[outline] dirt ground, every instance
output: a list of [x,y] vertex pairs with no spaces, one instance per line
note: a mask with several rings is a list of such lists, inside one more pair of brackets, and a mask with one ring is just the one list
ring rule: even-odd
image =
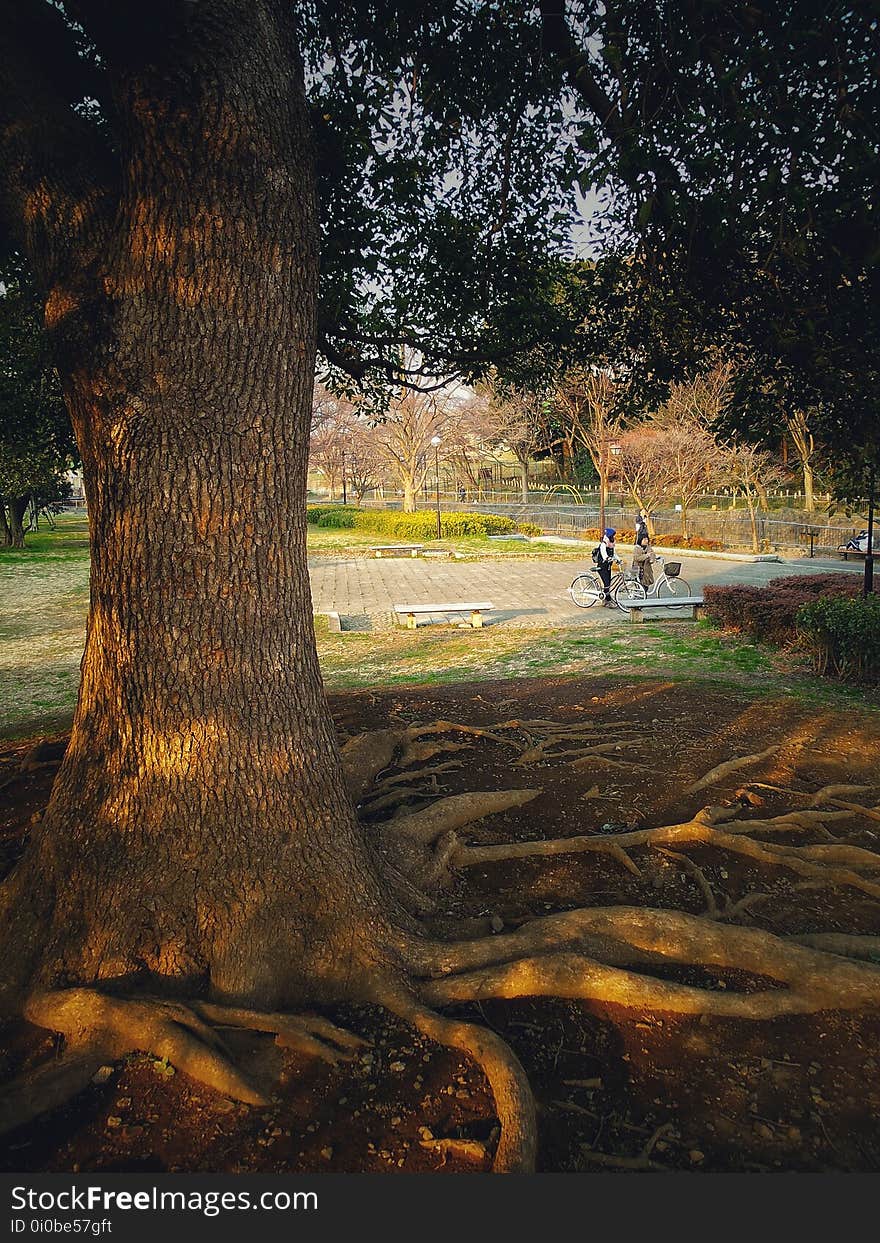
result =
[[[595,1003],[539,999],[461,1006],[454,1012],[494,1028],[511,1045],[528,1072],[538,1102],[540,1170],[873,1171],[880,1169],[880,1013],[826,1013],[758,1022],[676,1015]],[[600,722],[609,741],[621,736],[620,750],[577,770],[555,757],[512,768],[508,748],[479,736],[431,786],[430,796],[482,789],[541,787],[542,795],[525,806],[474,825],[473,840],[484,842],[601,833],[684,821],[706,804],[741,800],[767,816],[805,805],[804,796],[830,782],[862,783],[873,788],[862,801],[880,803],[876,766],[880,715],[804,706],[793,700],[733,696],[704,686],[567,677],[333,695],[330,700],[342,737],[394,723],[451,720],[485,727],[513,717]],[[275,1047],[271,1038],[240,1034],[236,1048],[251,1070],[276,1079],[275,1095],[268,1110],[241,1106],[194,1084],[163,1062],[139,1054],[102,1070],[90,1088],[67,1106],[8,1136],[0,1153],[2,1171],[261,1172],[459,1172],[488,1170],[498,1127],[482,1072],[455,1053],[431,1043],[376,1008],[348,1006],[325,1012],[370,1042],[354,1062],[334,1069]],[[581,854],[472,867],[443,894],[434,926],[452,936],[492,921],[496,931],[551,911],[591,905],[636,904],[703,913],[707,898],[692,868],[657,849],[634,850],[640,878],[605,856]],[[752,892],[763,894],[739,921],[779,934],[830,931],[880,933],[880,901],[852,888],[809,888],[794,873],[702,847],[688,847],[687,858],[699,865],[720,909]],[[56,765],[20,771],[30,743],[0,744],[0,867],[9,870],[49,793]],[[2,1079],[61,1053],[53,1035],[21,1023],[0,1031]],[[776,755],[686,798],[680,791],[723,759],[759,752],[778,742]],[[746,975],[669,968],[668,978],[724,989],[757,987]],[[834,831],[867,849],[876,848],[880,820],[855,816]]]

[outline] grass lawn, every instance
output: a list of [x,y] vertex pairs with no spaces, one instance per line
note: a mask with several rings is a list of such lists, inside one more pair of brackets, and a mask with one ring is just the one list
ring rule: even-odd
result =
[[423,543],[427,550],[446,550],[468,558],[534,559],[539,558],[582,560],[594,545],[594,541],[583,541],[576,546],[540,540],[531,541],[470,536],[441,539],[430,539],[410,541],[403,537],[388,536],[375,532],[318,528],[310,524],[308,530],[308,549],[311,556],[372,557],[371,547],[384,544]]
[[[756,694],[788,694],[815,702],[874,709],[880,706],[880,692],[850,687],[807,674],[786,654],[715,631],[705,623],[647,624],[622,630],[511,629],[495,626],[477,631],[438,626],[412,632],[401,629],[330,634],[325,618],[317,617],[316,634],[327,689],[337,689],[591,673],[630,679],[665,677],[725,685]],[[0,738],[60,731],[69,723],[77,692],[88,602],[88,551],[86,518],[80,513],[60,516],[54,532],[46,528],[28,537],[25,550],[0,550]],[[447,542],[467,555],[532,557],[550,554],[555,560],[569,550],[573,559],[583,559],[582,549],[470,538]],[[365,554],[376,537],[341,531],[310,531],[310,553],[348,557]]]

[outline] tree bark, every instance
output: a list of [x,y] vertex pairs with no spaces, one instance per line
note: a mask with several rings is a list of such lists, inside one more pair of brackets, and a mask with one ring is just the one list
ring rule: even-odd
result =
[[0,499],[0,546],[6,547],[10,547],[12,542],[12,536],[11,531],[6,514],[6,504]]
[[812,460],[815,449],[814,439],[807,422],[807,415],[805,411],[797,411],[785,420],[802,469],[804,492],[804,509],[808,512],[814,512],[815,507],[814,492],[814,476]]
[[757,554],[760,551],[756,516],[756,507],[754,498],[751,492],[747,491],[744,493],[748,508],[752,539],[752,551]]
[[24,518],[28,508],[29,496],[11,498],[9,502],[9,520],[10,546],[20,549],[24,548],[25,544]]
[[317,238],[310,132],[301,80],[290,51],[295,35],[284,10],[267,0],[248,6],[216,0],[207,21],[196,11],[186,38],[138,65],[136,48],[116,86],[125,128],[121,193],[101,275],[75,307],[75,352],[55,321],[59,367],[83,462],[92,547],[91,598],[81,685],[71,740],[46,812],[3,896],[9,997],[30,986],[135,979],[155,990],[200,990],[256,1007],[371,995],[372,981],[393,969],[396,914],[347,795],[315,650],[306,559],[305,493],[315,341]]
[[528,505],[528,460],[520,460],[519,463],[521,482],[521,499],[524,506]]

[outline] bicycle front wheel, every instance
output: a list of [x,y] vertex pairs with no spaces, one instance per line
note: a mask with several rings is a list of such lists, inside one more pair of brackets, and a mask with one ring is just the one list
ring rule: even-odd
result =
[[670,579],[664,579],[659,583],[657,592],[658,598],[664,598],[685,597],[691,594],[689,583],[682,579],[677,577]]
[[577,576],[573,581],[568,589],[571,598],[578,607],[588,608],[595,604],[602,596],[603,589],[599,577],[588,573]]
[[636,579],[623,578],[613,593],[613,599],[618,608],[625,611],[631,601],[638,601],[646,598],[646,591],[640,582]]

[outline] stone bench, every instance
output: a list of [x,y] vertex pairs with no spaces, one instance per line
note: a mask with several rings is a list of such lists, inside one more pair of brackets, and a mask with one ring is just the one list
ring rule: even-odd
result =
[[371,546],[371,550],[377,559],[383,556],[403,556],[408,555],[412,557],[417,557],[425,545],[419,544],[397,544],[393,545]]
[[681,596],[657,598],[651,597],[639,600],[629,600],[621,604],[624,610],[629,612],[631,622],[644,622],[644,610],[660,609],[665,610],[674,610],[679,617],[697,618],[704,602],[702,596]]
[[394,604],[394,611],[397,615],[406,617],[406,628],[415,629],[417,625],[417,616],[440,614],[444,615],[457,614],[470,614],[469,625],[473,628],[481,628],[483,624],[482,616],[484,612],[492,611],[495,606],[490,602],[462,602],[443,604]]

